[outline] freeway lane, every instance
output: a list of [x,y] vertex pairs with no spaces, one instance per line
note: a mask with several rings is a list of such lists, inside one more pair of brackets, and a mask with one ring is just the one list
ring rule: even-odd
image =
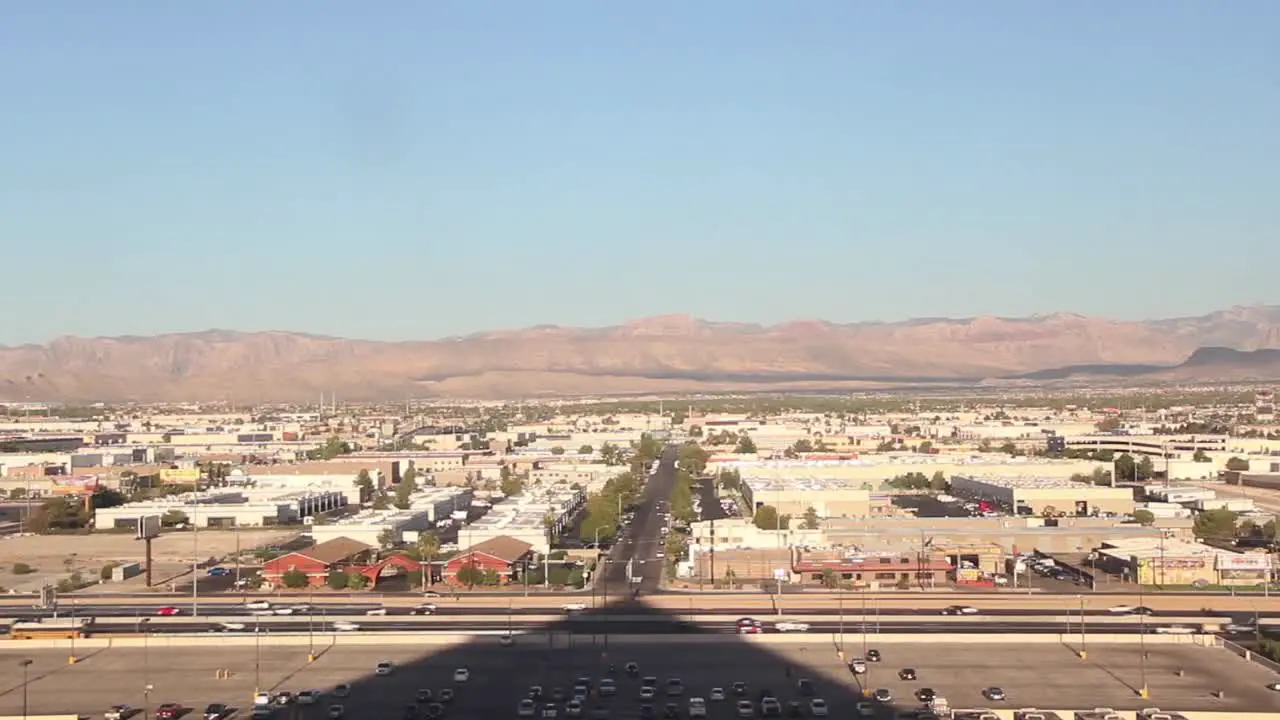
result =
[[[1079,624],[1044,622],[960,623],[943,626],[929,624],[887,621],[875,624],[823,622],[811,624],[808,634],[828,635],[833,634],[860,635],[864,633],[871,637],[878,633],[924,634],[933,633],[1079,633]],[[414,632],[456,634],[476,633],[489,634],[518,634],[546,632],[546,628],[535,624],[492,621],[473,621],[430,625],[412,622],[394,622],[359,625],[359,631],[341,631],[331,623],[317,621],[310,625],[306,622],[278,623],[261,627],[261,634],[349,634],[353,632]],[[697,634],[738,634],[735,623],[707,623],[694,627],[674,622],[664,623],[627,621],[621,622],[592,621],[556,628],[554,633],[570,635]],[[192,622],[149,627],[147,635],[161,635],[226,632],[217,624]],[[1086,623],[1086,633],[1135,634],[1144,631],[1149,634],[1158,634],[1158,625],[1144,627],[1134,625],[1090,627]],[[102,624],[94,635],[140,635],[133,624]],[[253,625],[248,623],[246,629],[229,634],[254,634]],[[765,629],[766,634],[777,633],[772,629]]]

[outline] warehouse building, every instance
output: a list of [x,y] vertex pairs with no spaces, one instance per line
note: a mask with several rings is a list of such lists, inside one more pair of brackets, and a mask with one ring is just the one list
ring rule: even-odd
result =
[[468,547],[495,538],[506,537],[528,543],[534,552],[541,554],[549,553],[552,531],[558,536],[581,510],[587,497],[583,491],[566,486],[553,486],[524,492],[495,503],[484,516],[459,530],[459,546]]
[[950,488],[952,494],[961,497],[992,502],[998,505],[1007,512],[1023,515],[1048,516],[1073,516],[1084,517],[1106,513],[1120,515],[1132,514],[1135,505],[1132,490],[1124,487],[1116,488],[1092,485],[1053,477],[1023,476],[1019,477],[956,475],[951,477]]
[[756,509],[767,505],[776,508],[779,514],[800,518],[812,507],[820,518],[834,518],[865,517],[871,514],[871,491],[860,481],[841,478],[827,478],[809,477],[799,478],[743,477],[743,495],[751,508]]
[[347,505],[344,496],[334,492],[297,492],[277,494],[251,494],[236,490],[189,493],[95,510],[94,529],[101,530],[135,528],[142,517],[155,515],[172,517],[181,514],[181,522],[198,527],[248,527],[297,523],[304,517],[338,509]]

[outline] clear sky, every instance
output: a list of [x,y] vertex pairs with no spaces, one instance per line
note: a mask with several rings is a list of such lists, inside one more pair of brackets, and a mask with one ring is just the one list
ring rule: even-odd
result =
[[1240,303],[1280,302],[1280,3],[1275,0],[979,0],[618,0],[220,1],[12,2],[0,25],[0,246],[4,251],[0,343],[42,342],[60,335],[146,334],[212,328],[293,330],[382,339],[421,339],[542,323],[600,325],[666,312],[763,323],[805,317],[847,321],[1068,311],[1124,318],[1195,314]]

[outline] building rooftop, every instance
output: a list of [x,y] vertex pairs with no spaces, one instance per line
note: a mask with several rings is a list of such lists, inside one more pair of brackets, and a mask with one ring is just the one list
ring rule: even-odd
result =
[[[998,487],[1013,489],[1068,489],[1079,490],[1097,486],[1091,486],[1069,480],[1070,479],[1045,477],[1032,475],[1007,476],[964,475],[962,477],[971,481]],[[1130,492],[1127,488],[1117,488]]]
[[743,482],[754,492],[780,492],[793,491],[808,492],[831,491],[863,490],[866,480],[831,477],[806,476],[781,478],[748,476],[743,478]]

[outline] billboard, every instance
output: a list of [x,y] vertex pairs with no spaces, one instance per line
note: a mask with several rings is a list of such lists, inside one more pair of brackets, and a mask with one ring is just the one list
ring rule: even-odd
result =
[[99,484],[99,475],[77,475],[75,476],[47,476],[52,486],[51,491],[53,495],[61,496],[74,495],[92,495],[97,491]]
[[161,522],[161,516],[157,514],[155,515],[146,515],[139,517],[138,521],[136,538],[142,540],[147,540],[155,538],[160,534]]
[[182,469],[174,468],[160,469],[160,478],[163,483],[170,484],[193,484],[199,480],[201,472],[198,468],[188,468]]
[[1242,570],[1261,571],[1271,569],[1271,555],[1263,553],[1224,553],[1217,556],[1216,568],[1220,571]]

